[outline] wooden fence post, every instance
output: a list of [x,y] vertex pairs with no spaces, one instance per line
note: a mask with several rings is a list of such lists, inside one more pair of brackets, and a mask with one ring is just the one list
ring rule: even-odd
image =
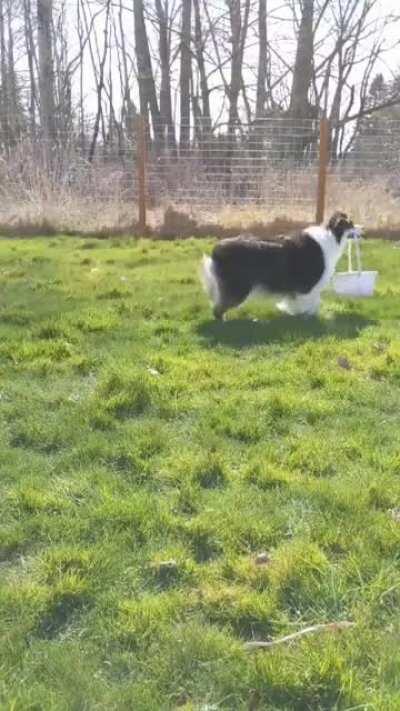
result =
[[316,223],[319,224],[323,223],[325,213],[326,193],[327,171],[329,163],[330,143],[330,121],[325,117],[321,119],[320,126],[319,157],[319,164],[318,187],[317,200]]
[[139,116],[137,120],[137,169],[138,191],[138,210],[139,214],[138,219],[138,226],[140,235],[145,235],[147,228],[147,219],[146,210],[147,206],[146,175],[147,152],[146,137],[146,124],[144,116]]

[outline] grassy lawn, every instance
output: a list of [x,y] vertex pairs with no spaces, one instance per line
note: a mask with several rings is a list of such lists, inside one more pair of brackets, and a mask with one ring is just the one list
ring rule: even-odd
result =
[[[205,242],[88,241],[61,238],[0,242],[0,435],[0,707],[14,711],[121,709],[131,710],[302,709],[400,709],[400,523],[393,512],[400,504],[400,252],[391,243],[364,244],[365,262],[381,272],[377,297],[358,303],[326,297],[319,322],[280,317],[270,302],[250,302],[223,324],[215,324],[195,273]],[[349,631],[313,635],[269,651],[245,652],[244,641],[277,638],[317,623],[347,620],[356,623]],[[256,556],[267,551],[267,563],[257,565]]]

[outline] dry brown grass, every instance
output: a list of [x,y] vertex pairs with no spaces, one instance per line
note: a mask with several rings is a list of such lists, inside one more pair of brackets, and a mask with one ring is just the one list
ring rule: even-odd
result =
[[[137,203],[133,197],[134,191],[132,170],[114,164],[89,166],[66,161],[66,167],[56,180],[50,181],[37,158],[27,147],[25,155],[22,151],[11,163],[0,159],[0,235],[72,234],[97,236],[137,234]],[[313,222],[315,218],[316,186],[316,175],[313,167],[308,169],[284,170],[263,176],[258,187],[258,204],[246,202],[246,196],[228,204],[223,200],[207,205],[207,201],[200,191],[197,202],[174,201],[173,188],[170,200],[160,196],[153,184],[148,214],[148,236],[165,239],[208,236],[223,237],[248,231],[263,238],[285,233]],[[332,171],[329,176],[327,213],[339,208],[351,214],[354,220],[364,225],[369,233],[400,239],[400,198],[388,189],[387,176],[370,180]]]
[[[137,212],[136,205],[117,201],[105,202],[101,200],[71,198],[58,202],[50,200],[16,204],[11,202],[2,204],[0,210],[0,236],[27,236],[61,234],[103,237],[107,236],[138,235]],[[258,208],[224,207],[212,213],[201,210],[196,214],[183,206],[160,208],[149,210],[147,236],[154,238],[169,239],[211,236],[222,238],[232,236],[244,232],[254,234],[262,239],[291,232],[313,222],[312,214],[308,211],[289,213],[262,210]],[[400,215],[397,223],[393,213],[383,210],[379,220],[371,220],[370,216],[373,211],[369,205],[354,205],[352,200],[335,203],[331,197],[327,211],[340,207],[350,212],[356,221],[366,226],[366,235],[400,239]]]
[[327,208],[328,212],[338,208],[338,206],[349,213],[357,223],[364,225],[368,230],[399,231],[400,225],[400,195],[396,195],[388,189],[387,182],[383,177],[369,180],[352,179],[343,181],[338,174],[331,174],[328,179],[328,199]]
[[3,202],[0,208],[0,233],[10,235],[64,234],[101,235],[134,234],[137,230],[137,210],[134,204],[130,205],[121,201],[107,201],[90,198],[81,198],[69,195],[54,195],[44,199],[37,197],[29,201],[21,201],[17,203],[11,200]]

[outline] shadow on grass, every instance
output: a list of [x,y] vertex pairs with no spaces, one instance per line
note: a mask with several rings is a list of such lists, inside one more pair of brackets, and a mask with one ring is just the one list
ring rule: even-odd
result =
[[203,341],[212,346],[217,345],[223,345],[235,348],[247,348],[270,343],[301,343],[333,336],[343,339],[352,339],[357,338],[361,331],[377,322],[358,314],[339,314],[332,318],[324,319],[314,318],[306,319],[299,317],[281,316],[273,317],[267,321],[254,321],[246,319],[234,319],[224,322],[210,321],[200,324],[197,330]]

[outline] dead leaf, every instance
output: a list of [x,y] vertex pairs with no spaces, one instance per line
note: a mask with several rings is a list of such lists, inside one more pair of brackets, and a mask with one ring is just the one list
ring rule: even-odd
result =
[[262,552],[256,556],[255,560],[255,564],[260,566],[263,565],[268,565],[271,561],[270,555],[266,552]]
[[389,512],[393,521],[400,524],[400,508],[393,508],[395,509],[391,509]]
[[349,370],[353,369],[352,368],[351,364],[347,358],[348,357],[340,356],[337,360],[338,365],[342,368],[349,371]]

